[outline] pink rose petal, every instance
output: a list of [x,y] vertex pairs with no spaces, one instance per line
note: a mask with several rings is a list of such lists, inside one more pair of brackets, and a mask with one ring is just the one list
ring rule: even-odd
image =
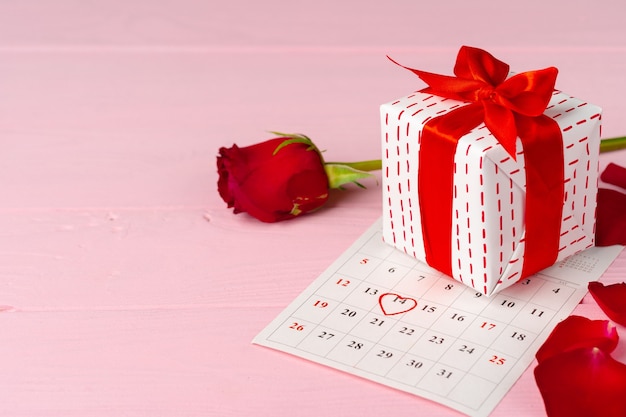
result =
[[621,325],[626,326],[626,283],[623,282],[606,286],[599,282],[589,282],[588,287],[591,294],[599,306],[610,319]]
[[616,347],[619,339],[615,326],[607,320],[591,320],[587,318],[573,315],[567,318],[558,324],[544,343],[536,353],[536,358],[540,363],[551,357],[555,356],[561,353],[583,348],[591,348],[596,347],[608,353],[612,352]]
[[548,417],[626,417],[626,365],[615,360],[606,352],[598,348],[583,348],[559,354],[551,357],[540,363],[535,369],[534,373],[537,384],[543,398]]

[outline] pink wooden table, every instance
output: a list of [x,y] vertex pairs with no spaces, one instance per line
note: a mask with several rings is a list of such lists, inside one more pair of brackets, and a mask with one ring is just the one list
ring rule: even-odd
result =
[[[624,75],[626,71],[626,31],[623,26],[626,7],[622,0],[598,2],[529,0],[524,2],[461,1],[290,1],[111,0],[1,1],[0,6],[0,416],[240,416],[399,415],[454,416],[458,413],[428,401],[277,352],[251,345],[250,340],[381,214],[380,188],[371,180],[367,190],[336,192],[322,212],[293,221],[269,225],[228,211],[216,192],[215,157],[220,146],[247,145],[268,138],[268,130],[306,133],[334,160],[372,159],[380,156],[378,105],[424,86],[385,59],[386,53],[412,66],[448,74],[460,44],[484,47],[519,71],[555,65],[561,69],[557,87],[604,107],[604,137],[626,134]],[[544,416],[543,405],[530,368],[494,412],[493,417]],[[626,253],[622,253],[602,279],[606,283],[621,282],[626,274]],[[575,313],[595,318],[604,317],[588,296]],[[626,150],[602,155],[602,166],[611,161],[626,165]],[[626,347],[617,352],[626,360]]]

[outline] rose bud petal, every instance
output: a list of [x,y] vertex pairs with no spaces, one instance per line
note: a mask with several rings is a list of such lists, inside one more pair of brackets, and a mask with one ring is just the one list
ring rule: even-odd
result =
[[606,286],[599,282],[589,282],[588,288],[592,296],[599,306],[610,319],[623,326],[626,326],[626,282],[618,283]]
[[234,207],[234,213],[245,212],[264,222],[273,222],[290,219],[320,207],[328,200],[328,180],[321,157],[316,149],[309,144],[300,142],[287,143],[290,138],[280,137],[245,147],[234,145],[230,148],[220,148],[217,165],[219,175],[218,184],[219,194],[229,207]]
[[591,320],[587,318],[573,315],[568,317],[557,325],[537,352],[536,357],[539,363],[562,352],[570,351],[581,348],[588,348],[597,347],[608,353],[612,352],[616,348],[619,338],[615,326],[607,320]]
[[599,348],[583,348],[559,354],[551,357],[540,363],[534,370],[535,379],[543,399],[548,417],[626,417],[626,365],[615,360],[606,352]]
[[596,246],[626,245],[626,194],[610,189],[598,188],[597,205],[596,228],[595,240]]

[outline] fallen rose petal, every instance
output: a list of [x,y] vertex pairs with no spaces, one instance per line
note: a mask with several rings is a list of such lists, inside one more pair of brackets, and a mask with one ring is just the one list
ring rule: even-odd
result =
[[615,326],[607,320],[591,320],[587,318],[573,315],[568,317],[557,325],[544,343],[536,353],[536,358],[540,363],[549,358],[564,352],[570,351],[582,348],[588,348],[597,347],[609,354],[616,348],[619,338]]
[[621,325],[626,326],[626,283],[623,282],[606,286],[599,282],[589,282],[588,287],[591,294],[599,306],[610,319]]
[[601,173],[601,180],[607,183],[626,189],[626,168],[625,168],[613,163],[609,163],[605,170]]
[[598,348],[585,348],[562,353],[551,357],[540,363],[534,370],[535,379],[542,396],[548,417],[626,417],[626,365],[615,360],[609,354]]
[[596,241],[596,246],[626,245],[626,194],[620,192],[615,190],[600,188],[597,196]]

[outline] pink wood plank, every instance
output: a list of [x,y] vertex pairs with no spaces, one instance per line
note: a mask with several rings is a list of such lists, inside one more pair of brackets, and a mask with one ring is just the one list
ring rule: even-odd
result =
[[[223,210],[213,190],[217,176],[213,159],[219,146],[246,145],[268,138],[268,130],[302,132],[311,136],[332,160],[355,160],[376,158],[380,155],[378,105],[424,85],[412,74],[393,65],[381,54],[368,52],[343,54],[318,52],[276,53],[176,53],[102,52],[5,52],[0,71],[0,132],[8,144],[0,156],[0,187],[4,192],[0,208],[179,207],[203,207],[217,202],[216,209]],[[562,68],[558,86],[568,93],[601,105],[604,110],[604,136],[622,135],[624,106],[614,91],[626,69],[622,55],[602,51],[580,54],[576,51],[528,51],[505,53],[527,69],[555,64]],[[400,51],[396,58],[430,69],[445,65],[444,72],[451,73],[454,51],[426,51],[422,53]],[[589,68],[589,62],[599,63]]]
[[[246,216],[235,216],[223,209],[209,215],[200,209],[169,210],[165,209],[59,210],[30,210],[6,212],[2,215],[3,245],[0,251],[0,305],[11,306],[19,311],[76,310],[94,310],[111,308],[174,307],[183,305],[202,306],[228,306],[238,300],[258,306],[279,306],[302,289],[379,216],[380,205],[374,191],[353,196],[348,191],[344,200],[331,202],[324,210],[300,221],[268,226]],[[273,245],[259,245],[266,240],[272,241]],[[353,219],[353,213],[358,210],[359,218]]]
[[[366,189],[334,194],[327,207],[315,215],[272,226],[230,213],[216,194],[215,154],[220,146],[245,145],[267,138],[266,130],[298,131],[311,135],[333,160],[371,159],[380,156],[378,105],[423,86],[411,75],[388,63],[385,54],[422,69],[450,73],[457,48],[463,43],[487,48],[518,71],[554,65],[560,68],[558,88],[604,107],[604,137],[626,133],[626,106],[619,90],[626,68],[622,0],[610,0],[594,6],[586,2],[533,0],[496,6],[488,0],[439,2],[339,2],[328,0],[306,3],[271,0],[267,2],[171,0],[113,2],[68,0],[48,1],[1,2],[0,8],[0,415],[15,416],[314,416],[331,409],[334,415],[402,415],[453,416],[457,413],[422,399],[251,344],[251,339],[381,214],[380,190],[374,181]],[[530,368],[492,415],[498,417],[545,415]],[[626,274],[626,257],[623,253],[601,280],[606,283],[621,282]],[[597,319],[605,316],[588,296],[575,312]],[[626,165],[626,150],[602,156],[602,166],[612,161]],[[626,361],[626,345],[622,344],[615,355]]]
[[284,0],[269,0],[257,5],[245,0],[225,1],[178,0],[130,1],[120,4],[103,0],[86,2],[79,0],[58,0],[54,4],[33,0],[5,2],[0,6],[0,44],[11,48],[23,46],[34,47],[61,46],[65,47],[138,46],[161,47],[208,47],[250,49],[287,46],[317,48],[384,48],[398,46],[425,50],[441,47],[456,49],[460,42],[487,47],[526,47],[559,50],[566,48],[620,48],[624,46],[623,25],[623,1],[608,0],[595,4],[583,1],[552,1],[534,0],[496,4],[489,0],[434,2],[403,0],[388,4],[376,1],[347,1],[319,0],[314,3],[303,3]]

